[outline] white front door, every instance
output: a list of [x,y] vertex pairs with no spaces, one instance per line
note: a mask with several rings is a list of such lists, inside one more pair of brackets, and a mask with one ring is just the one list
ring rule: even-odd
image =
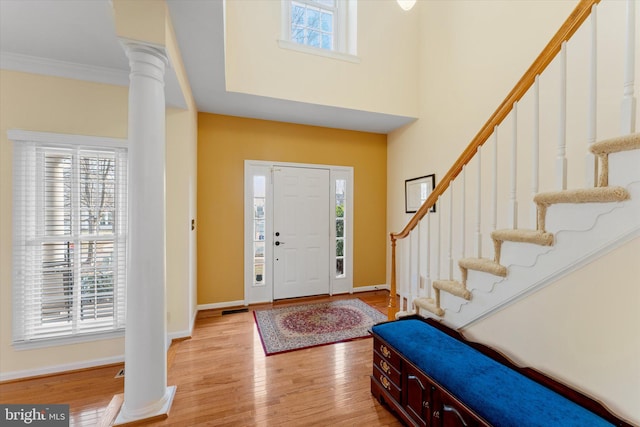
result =
[[319,169],[299,167],[281,167],[274,167],[274,180],[273,275],[274,279],[273,298],[278,299],[323,294],[328,294],[330,290],[329,264],[330,240],[330,171],[326,169]]

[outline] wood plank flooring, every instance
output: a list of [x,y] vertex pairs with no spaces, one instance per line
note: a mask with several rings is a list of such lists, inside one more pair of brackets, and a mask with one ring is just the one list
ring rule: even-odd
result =
[[[400,422],[370,395],[370,376],[372,369],[372,339],[365,339],[307,349],[265,357],[251,311],[269,307],[358,297],[386,314],[388,291],[375,291],[353,295],[327,296],[290,300],[250,307],[249,312],[222,315],[222,309],[199,312],[192,339],[176,342],[170,348],[168,385],[177,385],[177,392],[168,418],[147,425],[163,426],[401,426]],[[114,395],[123,392],[124,379],[113,378],[122,365],[111,366],[29,380],[0,384],[0,403],[70,403],[71,426],[97,426]]]

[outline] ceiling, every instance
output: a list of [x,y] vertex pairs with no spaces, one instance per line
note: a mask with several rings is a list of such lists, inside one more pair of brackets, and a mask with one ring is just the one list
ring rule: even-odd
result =
[[[112,10],[109,0],[59,0],[53,1],[31,0],[0,0],[0,67],[9,69],[127,86],[129,65],[126,56],[115,33]],[[413,118],[312,104],[225,91],[223,0],[167,0],[178,43],[198,110],[204,112],[379,133],[385,133],[411,122]],[[175,73],[170,68],[165,76],[167,105],[184,108],[186,104],[182,96]]]

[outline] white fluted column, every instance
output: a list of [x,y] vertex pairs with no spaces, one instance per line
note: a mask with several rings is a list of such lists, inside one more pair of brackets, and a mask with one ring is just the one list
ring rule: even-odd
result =
[[168,58],[162,49],[136,42],[127,42],[123,43],[130,63],[129,110],[128,116],[129,138],[129,218],[127,278],[127,309],[125,343],[125,379],[124,402],[115,424],[124,424],[140,420],[159,417],[167,414],[175,393],[175,387],[167,387],[165,271],[165,125],[164,71]]

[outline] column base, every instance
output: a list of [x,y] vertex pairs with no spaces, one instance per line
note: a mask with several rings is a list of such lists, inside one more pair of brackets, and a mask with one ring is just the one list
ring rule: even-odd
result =
[[167,418],[176,392],[176,386],[169,386],[166,390],[162,405],[158,410],[152,411],[140,415],[136,414],[136,415],[125,414],[122,407],[121,408],[112,426],[128,426],[139,425],[154,421],[161,420]]

